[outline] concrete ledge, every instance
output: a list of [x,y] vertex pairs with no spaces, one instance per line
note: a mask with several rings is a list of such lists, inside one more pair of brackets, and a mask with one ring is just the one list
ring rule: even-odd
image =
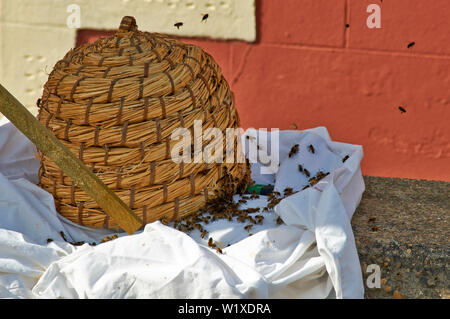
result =
[[[366,298],[450,298],[450,268],[449,264],[450,248],[449,242],[450,232],[449,218],[450,208],[450,182],[444,182],[405,179],[370,177],[364,177],[366,188],[362,200],[353,217],[352,224],[364,278]],[[368,288],[367,279],[374,271],[366,273],[367,267],[371,264],[379,265],[381,272],[381,288]]]

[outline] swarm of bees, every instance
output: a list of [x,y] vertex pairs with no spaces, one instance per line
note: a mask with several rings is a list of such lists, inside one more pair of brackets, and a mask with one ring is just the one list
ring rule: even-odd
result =
[[[260,198],[256,191],[244,194],[243,189],[239,189],[240,199],[235,202],[233,198],[233,193],[226,187],[234,187],[233,184],[239,181],[227,172],[226,167],[224,167],[224,174],[220,181],[225,186],[220,190],[215,190],[215,196],[208,199],[203,208],[190,215],[173,222],[173,227],[183,232],[188,233],[194,230],[198,230],[202,239],[207,238],[208,231],[202,227],[221,218],[230,221],[236,221],[245,224],[244,229],[252,236],[250,232],[255,225],[264,223],[264,216],[259,212],[266,212],[272,210],[282,199],[295,193],[292,187],[286,187],[283,192],[283,197],[279,191],[271,191],[267,196],[268,201],[266,207],[246,208],[239,207],[243,204],[246,204],[248,200]],[[298,170],[308,178],[308,185],[303,186],[303,190],[316,184],[323,178],[330,173],[319,171],[312,178],[310,172],[300,164],[298,164]],[[211,236],[208,240],[208,246],[219,253],[223,253],[221,247],[220,248]],[[299,144],[294,144],[290,151],[289,157],[294,156],[299,150]],[[308,149],[311,153],[315,154],[314,146],[309,144]],[[279,216],[276,220],[276,224],[283,224],[282,220]],[[255,184],[251,180],[250,185]],[[246,139],[251,139],[248,135]]]

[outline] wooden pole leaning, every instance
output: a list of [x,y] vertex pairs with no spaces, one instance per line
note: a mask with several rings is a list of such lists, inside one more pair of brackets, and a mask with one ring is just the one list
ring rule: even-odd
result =
[[93,173],[66,147],[46,128],[6,89],[0,83],[0,112],[5,116],[41,151],[47,156],[67,175],[72,179],[74,183],[78,186],[94,199],[97,203],[110,217],[116,221],[119,226],[129,234],[133,234],[137,230],[143,225],[142,220],[112,191]]

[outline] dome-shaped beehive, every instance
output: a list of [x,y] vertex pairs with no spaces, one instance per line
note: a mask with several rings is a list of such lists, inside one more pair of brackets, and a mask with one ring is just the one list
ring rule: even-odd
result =
[[[240,153],[234,139],[234,163],[223,163],[196,161],[176,163],[171,156],[176,144],[171,138],[173,131],[179,127],[189,129],[191,140],[191,152],[194,152],[194,135],[202,149],[213,148],[221,142],[220,151],[225,155],[226,145],[226,128],[239,128],[239,118],[235,108],[233,95],[218,66],[211,56],[196,46],[186,44],[165,35],[138,31],[134,18],[125,16],[115,36],[100,39],[91,44],[84,44],[70,51],[56,64],[45,85],[39,111],[39,120],[50,130],[76,155],[143,220],[144,224],[160,219],[175,220],[195,212],[204,205],[208,197],[239,192],[246,186],[250,172],[247,164],[238,160]],[[82,225],[98,228],[118,228],[118,224],[107,216],[95,201],[74,184],[49,158],[41,154],[40,185],[54,196],[57,211],[70,220]],[[224,134],[220,139],[203,140],[194,133],[194,121],[201,121],[202,129],[217,128]]]

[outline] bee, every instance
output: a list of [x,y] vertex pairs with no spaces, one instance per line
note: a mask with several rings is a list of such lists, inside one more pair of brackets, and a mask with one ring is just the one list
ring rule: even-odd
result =
[[53,242],[53,239],[52,238],[48,238],[47,241],[47,243]]
[[374,226],[370,229],[373,231],[378,231],[379,229],[379,227],[378,226]]
[[213,240],[211,236],[208,241],[208,246],[212,248],[215,248],[216,246],[216,245]]
[[60,231],[60,234],[63,239],[63,240],[67,242],[67,240],[63,231]]
[[297,153],[298,153],[299,148],[299,144],[295,144],[291,149],[289,153],[289,158],[290,158]]
[[257,215],[256,217],[255,215],[255,218],[258,224],[262,224],[262,223],[264,219],[265,218],[261,215]]
[[308,147],[309,151],[314,154],[315,153],[315,149],[314,149],[313,145],[310,144]]
[[286,187],[284,190],[284,195],[287,196],[292,195],[293,193],[293,188],[289,187]]
[[346,155],[342,160],[343,164],[349,157],[349,155]]
[[245,215],[242,215],[237,218],[238,221],[243,223],[244,221],[245,223],[246,217]]
[[291,125],[294,129],[298,129],[298,127],[296,123],[292,123],[292,125]]
[[374,217],[370,217],[368,221],[371,222],[375,222],[376,220],[376,218]]
[[310,185],[306,185],[301,189],[304,190],[310,187]]
[[40,108],[41,100],[41,98],[38,98],[36,102],[37,109],[38,108]]
[[247,225],[243,228],[247,231],[251,231],[249,230],[254,226],[251,224]]
[[279,217],[278,217],[276,221],[277,224],[279,225],[283,223],[282,219]]
[[201,22],[205,21],[206,22],[209,16],[209,14],[202,14],[202,18]]
[[401,106],[398,107],[398,108],[402,114],[407,112],[406,111],[402,106]]
[[298,168],[299,172],[303,172],[303,168],[302,165],[298,165]]
[[309,182],[311,186],[312,186],[318,183],[318,181],[317,177],[313,177],[309,179]]
[[414,46],[415,44],[415,42],[412,42],[408,44],[407,47],[408,48],[410,48]]
[[259,195],[255,192],[257,191],[254,191],[251,196],[251,199],[258,199],[259,197]]
[[305,175],[309,178],[310,176],[310,172],[306,169],[303,170],[303,171]]
[[329,176],[329,172],[325,173],[321,171],[318,171],[316,175],[316,177],[318,180],[318,181],[327,176],[328,174]]
[[217,247],[216,251],[218,252],[216,253],[223,254],[223,252],[221,248],[219,247]]
[[176,26],[178,30],[182,25],[183,27],[183,22],[178,22],[174,24],[175,28]]
[[204,238],[206,236],[207,232],[208,231],[204,230],[201,232],[201,238]]
[[107,236],[105,236],[101,242],[102,243],[103,243],[107,242],[111,240],[111,237]]
[[252,136],[247,135],[246,138],[246,139],[251,140],[255,140],[256,138]]
[[248,201],[244,199],[240,199],[238,202],[241,204],[244,204]]

